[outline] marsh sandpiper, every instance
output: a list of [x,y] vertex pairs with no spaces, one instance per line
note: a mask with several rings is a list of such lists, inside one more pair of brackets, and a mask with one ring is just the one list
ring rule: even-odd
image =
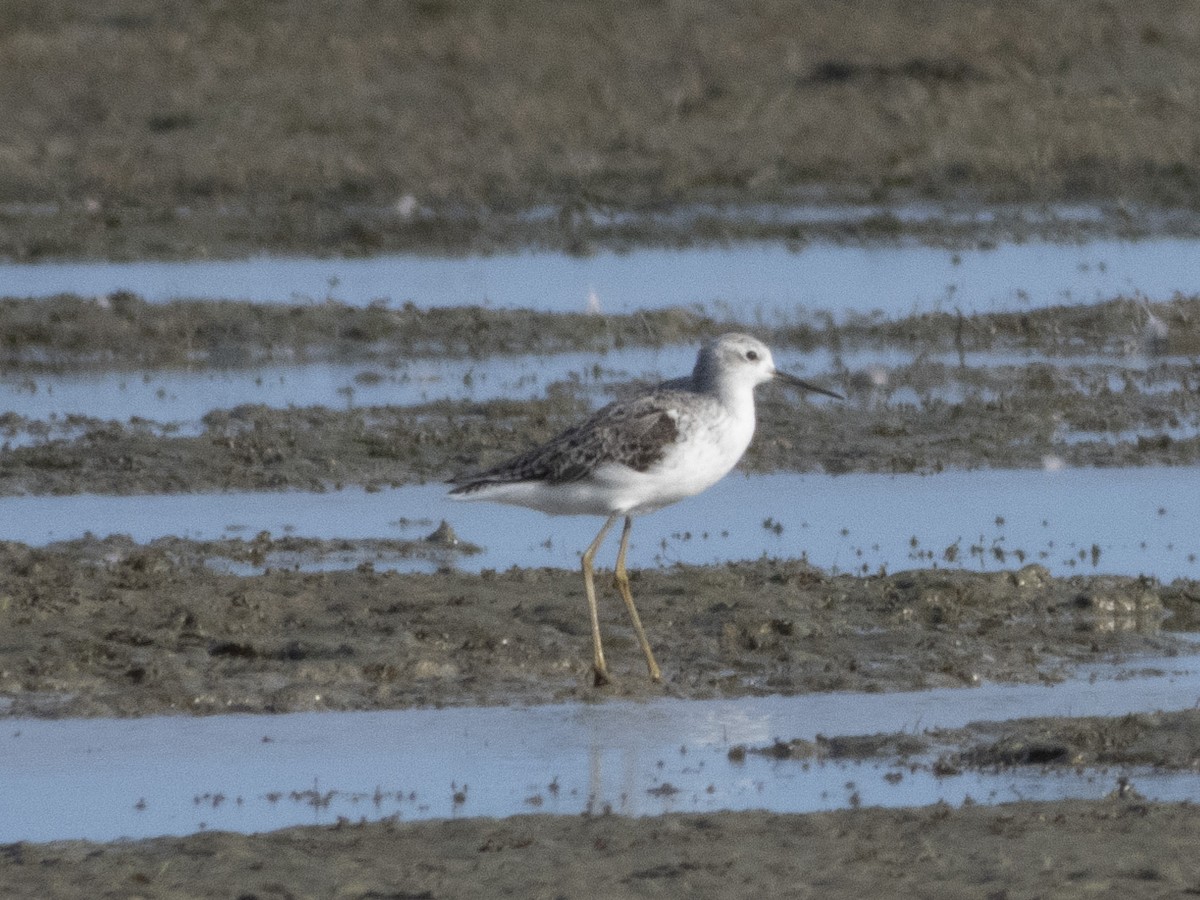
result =
[[612,403],[547,442],[487,470],[451,480],[453,499],[485,500],[528,507],[551,514],[604,515],[605,522],[581,559],[592,632],[594,684],[607,684],[609,675],[602,647],[593,575],[594,556],[617,519],[625,518],[614,574],[616,586],[624,601],[653,680],[661,681],[661,672],[645,634],[631,592],[625,564],[633,518],[709,489],[735,466],[750,443],[756,425],[754,387],[775,378],[799,388],[841,399],[839,394],[777,370],[769,348],[749,335],[733,333],[721,336],[701,348],[692,374]]

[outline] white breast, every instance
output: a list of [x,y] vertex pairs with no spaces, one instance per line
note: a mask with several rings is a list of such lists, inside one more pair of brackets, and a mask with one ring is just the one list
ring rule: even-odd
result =
[[[752,401],[747,416],[744,410],[732,410],[716,404],[698,415],[679,410],[674,410],[680,429],[680,440],[670,448],[661,461],[642,474],[626,469],[622,480],[629,488],[620,499],[624,505],[613,510],[633,513],[648,512],[668,505],[706,490],[722,478],[736,465],[748,446],[756,428]],[[616,473],[607,473],[611,479]]]

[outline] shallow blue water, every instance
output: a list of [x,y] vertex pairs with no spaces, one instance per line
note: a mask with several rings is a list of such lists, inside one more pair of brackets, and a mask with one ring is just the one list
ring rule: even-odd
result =
[[972,721],[998,721],[1025,716],[1106,715],[1190,708],[1200,693],[1200,659],[1184,657],[1137,662],[1131,669],[1098,665],[1057,686],[999,685],[890,694],[839,693],[710,701],[611,702],[595,704],[263,716],[161,717],[133,720],[3,720],[0,728],[0,842],[78,838],[105,840],[216,829],[255,832],[296,825],[397,816],[401,820],[609,809],[627,815],[742,809],[803,812],[857,805],[910,806],[947,802],[1103,797],[1127,774],[1143,796],[1165,800],[1200,799],[1200,774],[1081,770],[1046,775],[1038,768],[937,778],[931,771],[885,762],[811,764],[749,755],[740,763],[729,759],[731,746],[767,747],[775,740],[960,727]]
[[[157,422],[188,424],[195,430],[206,412],[251,403],[275,407],[323,405],[331,408],[376,405],[410,405],[439,400],[534,399],[544,397],[549,385],[569,381],[593,392],[598,402],[607,398],[606,389],[636,380],[653,382],[688,372],[695,363],[695,345],[672,345],[656,348],[628,348],[601,353],[498,356],[480,360],[436,358],[353,363],[315,362],[221,369],[208,368],[0,375],[0,409],[41,421],[77,414],[123,421],[135,416]],[[885,399],[891,396],[890,371],[912,365],[936,365],[948,367],[946,390],[953,391],[958,354],[870,348],[800,354],[784,349],[777,352],[777,363],[787,371],[837,387],[844,372],[868,373],[882,382],[876,392]],[[1007,351],[966,353],[963,361],[968,368],[1044,365],[1065,369],[1091,367],[1104,376],[1110,390],[1123,390],[1129,376],[1144,393],[1180,389],[1180,380],[1146,373],[1156,363],[1187,364],[1183,357],[1149,359],[1139,354],[1098,354],[1053,356]]]
[[[1153,576],[1168,581],[1177,577],[1200,577],[1200,475],[1196,467],[1147,467],[1124,469],[985,470],[924,476],[785,474],[746,476],[735,472],[707,492],[635,521],[629,559],[631,567],[711,563],[764,557],[805,558],[818,567],[843,572],[896,571],[933,565],[993,571],[1037,562],[1056,574],[1103,573]],[[474,571],[522,566],[574,567],[601,524],[592,517],[552,517],[521,508],[452,501],[443,485],[433,484],[370,492],[355,488],[323,493],[231,493],[118,497],[93,495],[0,498],[0,538],[36,544],[93,535],[128,534],[141,543],[168,534],[195,538],[252,537],[260,531],[320,538],[422,538],[445,518],[462,539],[484,547],[479,556],[446,556],[441,562]],[[429,570],[439,564],[428,560],[382,560],[378,567]],[[361,560],[354,557],[324,564],[349,568]],[[597,560],[609,566],[616,538]],[[955,560],[946,559],[946,548],[956,547]]]
[[355,305],[411,302],[422,308],[473,305],[569,312],[599,311],[617,313],[677,306],[698,307],[747,323],[802,319],[814,310],[871,312],[879,309],[892,316],[937,309],[983,312],[1091,302],[1134,293],[1157,302],[1178,293],[1200,294],[1200,239],[1156,238],[1138,241],[1100,240],[1080,245],[1035,241],[1000,244],[993,249],[955,251],[915,245],[860,247],[815,243],[795,251],[776,244],[742,244],[729,247],[601,252],[586,259],[542,251],[456,259],[398,255],[358,259],[328,259],[261,257],[235,261],[0,264],[0,284],[5,295],[38,297],[67,292],[101,296],[124,288],[157,302],[182,297],[283,302],[321,302],[328,298]]

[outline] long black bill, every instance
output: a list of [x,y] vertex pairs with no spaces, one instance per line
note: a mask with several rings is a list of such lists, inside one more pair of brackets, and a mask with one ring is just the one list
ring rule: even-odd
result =
[[797,377],[782,371],[776,369],[775,377],[780,380],[795,387],[811,392],[817,393],[837,399],[846,399],[840,394],[835,392],[805,381]]

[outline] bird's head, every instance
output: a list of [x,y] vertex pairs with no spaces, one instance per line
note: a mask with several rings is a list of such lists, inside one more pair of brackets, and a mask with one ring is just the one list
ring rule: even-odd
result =
[[751,388],[768,381],[777,380],[803,390],[822,394],[839,399],[843,399],[841,395],[776,369],[770,349],[764,343],[749,335],[738,333],[728,333],[717,338],[703,347],[697,360],[695,376],[699,383],[713,383],[735,390],[744,386]]

